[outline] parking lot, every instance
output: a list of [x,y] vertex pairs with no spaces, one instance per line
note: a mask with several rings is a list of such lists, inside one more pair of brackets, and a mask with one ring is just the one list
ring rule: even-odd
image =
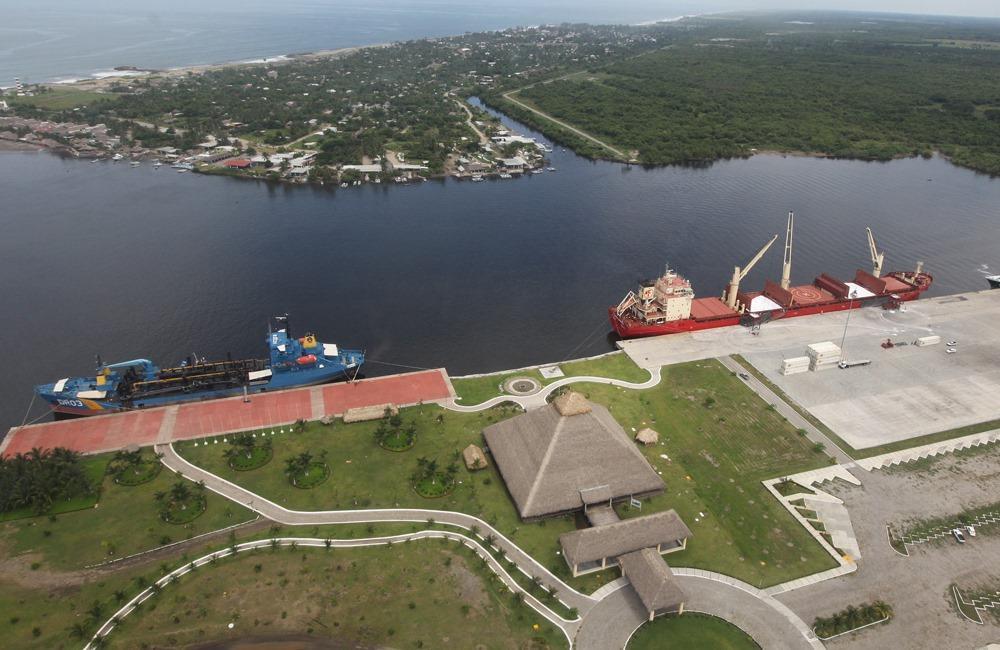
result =
[[[756,337],[738,327],[622,342],[622,348],[641,366],[650,367],[739,352],[800,405],[816,416],[854,448],[870,447],[1000,418],[1000,291],[984,291],[908,302],[904,311],[890,312],[877,308],[851,311],[844,348],[847,360],[870,359],[871,365],[784,376],[779,373],[782,359],[805,355],[808,344],[829,340],[840,346],[848,317],[848,312],[796,318],[768,323]],[[920,348],[912,345],[918,337],[939,334],[942,343]],[[908,345],[884,349],[880,345],[888,338]],[[957,341],[954,354],[947,354],[947,341]]]
[[850,605],[858,606],[881,598],[896,610],[893,620],[825,643],[832,648],[978,648],[1000,640],[1000,627],[991,616],[984,616],[985,625],[977,625],[962,618],[951,603],[951,584],[967,589],[991,586],[1000,590],[1000,525],[980,530],[962,546],[950,537],[933,543],[909,547],[910,557],[899,556],[887,543],[885,524],[899,525],[909,520],[956,514],[966,508],[984,505],[1000,500],[1000,446],[995,445],[985,451],[944,456],[930,464],[923,460],[919,471],[895,468],[868,473],[855,468],[852,472],[862,480],[862,487],[828,483],[822,488],[845,501],[863,554],[856,573],[777,596],[809,624],[818,616],[828,616]]

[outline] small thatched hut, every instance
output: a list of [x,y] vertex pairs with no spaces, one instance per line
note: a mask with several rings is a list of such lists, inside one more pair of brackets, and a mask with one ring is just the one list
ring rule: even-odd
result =
[[488,464],[484,451],[478,446],[474,444],[470,444],[462,452],[464,462],[467,468],[471,471],[487,468]]
[[659,434],[654,430],[648,427],[642,429],[636,434],[635,439],[638,442],[646,446],[650,446],[655,445],[658,441]]

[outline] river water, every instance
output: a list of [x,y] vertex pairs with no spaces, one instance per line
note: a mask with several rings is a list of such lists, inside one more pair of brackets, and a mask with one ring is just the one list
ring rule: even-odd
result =
[[[372,360],[419,367],[445,366],[453,374],[483,372],[591,355],[612,349],[605,312],[643,277],[656,276],[667,262],[690,278],[700,296],[720,292],[736,264],[744,264],[771,235],[783,232],[787,210],[797,211],[793,282],[806,283],[823,271],[842,278],[869,264],[864,226],[871,225],[886,256],[886,270],[910,269],[919,258],[936,278],[931,295],[985,289],[984,272],[1000,272],[1000,182],[932,158],[873,163],[764,155],[699,169],[676,167],[648,169],[585,160],[557,147],[550,160],[557,171],[513,180],[476,183],[448,180],[403,187],[369,186],[345,189],[278,185],[103,162],[92,164],[43,153],[0,153],[0,299],[4,361],[0,381],[0,424],[20,424],[34,384],[91,371],[96,352],[108,361],[145,357],[171,364],[188,355],[263,355],[267,317],[288,311],[298,332],[309,329],[325,340],[366,349]],[[780,241],[744,282],[752,289],[780,276]],[[373,362],[366,369],[368,376],[402,370]]]

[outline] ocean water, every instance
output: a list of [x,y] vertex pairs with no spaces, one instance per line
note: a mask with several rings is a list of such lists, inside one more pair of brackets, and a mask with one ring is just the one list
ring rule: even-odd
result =
[[[699,296],[719,294],[735,265],[744,264],[771,235],[782,233],[789,208],[797,214],[792,282],[807,283],[823,271],[844,278],[869,265],[865,226],[871,226],[886,255],[886,270],[908,270],[920,259],[935,278],[931,296],[988,288],[983,275],[1000,270],[1000,182],[934,158],[875,163],[772,155],[722,162],[705,169],[674,167],[647,169],[585,160],[557,147],[550,158],[557,171],[512,180],[477,183],[442,180],[407,186],[368,186],[344,189],[281,185],[101,162],[93,164],[42,153],[0,153],[0,278],[4,370],[0,375],[0,425],[20,424],[35,384],[91,371],[95,353],[110,361],[144,357],[171,364],[194,352],[211,357],[263,355],[267,317],[289,311],[296,331],[312,330],[322,339],[368,350],[367,375],[399,372],[402,366],[445,367],[454,375],[562,361],[614,349],[605,312],[642,278],[660,274],[666,262],[690,278]],[[775,247],[743,282],[750,289],[780,276],[781,250]],[[508,126],[535,135],[507,119]]]
[[614,2],[590,0],[508,0],[492,3],[478,3],[461,0],[317,0],[171,0],[162,2],[125,0],[0,0],[0,87],[12,86],[16,77],[30,82],[56,81],[90,77],[126,65],[156,69],[256,59],[287,54],[546,23],[577,22],[629,24],[724,8],[724,2],[633,0]]

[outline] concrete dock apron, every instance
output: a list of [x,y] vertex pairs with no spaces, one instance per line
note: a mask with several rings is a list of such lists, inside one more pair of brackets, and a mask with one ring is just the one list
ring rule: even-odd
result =
[[[494,535],[494,543],[525,575],[538,577],[547,590],[556,589],[560,602],[577,610],[581,618],[573,621],[563,619],[522,589],[493,561],[490,566],[510,588],[525,595],[525,602],[562,630],[573,647],[598,649],[624,648],[632,634],[647,618],[635,609],[634,593],[624,578],[620,584],[600,589],[592,596],[580,593],[565,583],[488,523],[474,516],[458,512],[407,508],[362,510],[306,511],[289,510],[195,465],[182,458],[170,444],[159,444],[154,448],[168,468],[195,482],[202,481],[207,488],[276,522],[292,526],[359,523],[433,521],[470,530],[475,527],[484,535]],[[677,579],[687,595],[690,608],[728,620],[747,632],[764,648],[823,648],[800,619],[783,605],[763,592],[734,579],[707,571],[674,569]],[[475,536],[452,534],[448,537],[458,537],[481,548],[482,544]],[[399,536],[400,541],[411,536]]]

